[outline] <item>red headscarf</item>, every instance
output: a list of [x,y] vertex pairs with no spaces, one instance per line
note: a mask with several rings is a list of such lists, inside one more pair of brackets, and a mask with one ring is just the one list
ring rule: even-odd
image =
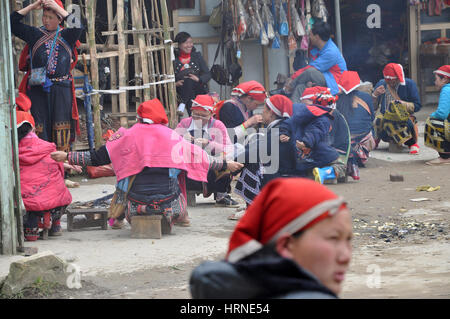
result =
[[401,85],[406,85],[404,73],[403,68],[401,64],[392,63],[388,63],[383,70],[383,75],[385,79],[397,79],[399,80]]
[[267,244],[276,242],[278,238],[284,234],[291,235],[301,230],[305,230],[325,218],[336,214],[341,208],[346,207],[344,200],[319,183],[303,178],[280,178],[272,181],[265,186],[238,223],[230,239],[229,246],[226,259],[231,262],[236,262],[255,252]]
[[313,104],[330,108],[331,109],[335,109],[336,107],[336,103],[338,99],[338,96],[336,96],[332,95],[330,89],[326,87],[322,87],[316,86],[317,87],[306,88],[304,91],[301,99],[303,100],[305,99],[312,100]]
[[206,110],[212,112],[213,112],[214,107],[215,103],[213,98],[209,95],[197,95],[194,101],[193,99],[192,102],[191,110]]
[[164,108],[159,99],[156,98],[151,100],[146,101],[139,105],[137,112],[139,118],[141,118],[143,122],[151,124],[168,124],[168,119],[166,114]]
[[[64,9],[64,6],[61,0],[54,0],[54,2],[58,5],[63,9]],[[55,13],[60,19],[61,21],[62,19],[62,18],[59,14],[55,12]],[[45,7],[44,9],[46,9]]]
[[278,116],[288,118],[292,116],[293,110],[293,103],[290,99],[283,95],[274,95],[265,100],[266,105]]
[[450,78],[450,65],[443,65],[437,70],[433,72],[433,73],[441,75],[445,77]]
[[25,123],[27,123],[31,124],[32,127],[35,128],[35,122],[33,117],[30,113],[22,111],[17,110],[16,113],[16,119],[17,129]]
[[15,101],[17,106],[20,111],[29,112],[29,111],[31,108],[32,103],[31,101],[25,93],[19,92],[18,96],[17,96]]
[[345,94],[349,94],[350,93],[361,85],[361,81],[359,76],[357,72],[353,71],[344,71],[341,76],[339,80],[338,87],[342,90],[343,90]]
[[248,95],[254,99],[263,103],[266,98],[267,97],[265,89],[259,82],[255,81],[249,81],[240,84],[234,88],[232,90],[231,95],[237,96],[239,97],[243,95]]

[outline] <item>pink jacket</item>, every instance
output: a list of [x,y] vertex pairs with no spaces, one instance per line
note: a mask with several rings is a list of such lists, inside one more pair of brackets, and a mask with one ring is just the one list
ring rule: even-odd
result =
[[50,154],[56,150],[55,144],[47,142],[39,138],[34,133],[30,133],[19,142],[19,155],[21,194],[27,211],[46,211],[58,207],[68,205],[72,202],[72,197],[64,182],[64,169],[62,163],[58,163],[51,159]]
[[164,125],[158,124],[144,124],[138,123],[129,129],[120,128],[109,140],[106,145],[112,165],[118,181],[141,172],[145,167],[174,168],[182,170],[186,172],[188,177],[194,180],[206,182],[209,168],[209,159],[207,154],[199,147],[188,142],[173,130]]
[[[208,124],[208,130],[210,137],[210,141],[206,149],[208,153],[211,152],[211,154],[216,154],[216,155],[225,151],[230,147],[232,147],[232,144],[228,134],[227,129],[223,123],[219,120],[211,118]],[[192,117],[182,119],[175,129],[177,133],[182,136],[186,134],[192,122]]]

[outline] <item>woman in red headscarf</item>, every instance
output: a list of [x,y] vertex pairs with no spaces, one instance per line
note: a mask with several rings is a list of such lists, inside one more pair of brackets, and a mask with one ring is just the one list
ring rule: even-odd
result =
[[[291,175],[295,169],[295,163],[293,150],[288,145],[279,143],[279,130],[281,125],[292,116],[293,110],[293,104],[291,100],[285,96],[281,95],[274,95],[265,100],[262,116],[264,128],[250,138],[248,143],[245,146],[245,151],[241,153],[238,151],[236,155],[237,161],[243,163],[245,166],[236,184],[235,193],[241,196],[248,205],[250,205],[263,187],[271,180],[281,176]],[[240,214],[235,214],[234,217],[238,218]],[[232,215],[231,219],[234,219]]]
[[426,145],[438,151],[439,157],[426,163],[428,165],[433,165],[450,164],[450,65],[445,65],[434,71],[435,77],[435,85],[440,91],[439,103],[437,110],[430,115],[426,122],[424,139]]
[[301,178],[278,178],[266,185],[237,225],[230,239],[227,255],[224,261],[216,262],[204,262],[192,272],[190,280],[190,291],[194,299],[214,298],[227,299],[252,299],[275,298],[298,299],[326,299],[337,298],[342,289],[343,282],[351,261],[352,247],[352,223],[350,213],[344,200],[319,183]]
[[[224,124],[220,120],[213,118],[213,113],[215,102],[213,98],[209,95],[197,95],[191,104],[191,112],[192,116],[184,119],[180,122],[175,130],[188,141],[202,147],[206,152],[212,156],[224,156],[233,151],[233,147]],[[204,197],[209,197],[213,192],[216,202],[216,206],[227,207],[238,207],[239,205],[229,194],[232,177],[229,173],[222,174],[216,171],[210,170],[208,174],[208,183],[203,183],[197,182],[190,179],[187,180],[187,187],[188,191],[199,191],[203,192]]]
[[17,113],[17,124],[19,147],[19,155],[20,175],[21,193],[26,211],[24,218],[24,230],[25,240],[30,241],[38,240],[40,228],[51,236],[58,236],[62,235],[60,223],[60,218],[64,212],[65,208],[71,203],[72,199],[71,195],[64,182],[64,171],[63,164],[55,163],[49,155],[56,150],[55,145],[38,138],[34,132],[35,124],[33,117],[28,111],[31,106],[31,102],[23,93],[19,93],[19,97],[15,100],[18,106]]
[[240,164],[211,157],[199,147],[188,142],[173,130],[167,127],[168,119],[163,106],[159,100],[155,98],[141,104],[137,109],[138,123],[129,129],[121,128],[112,136],[106,144],[95,151],[81,152],[56,152],[52,154],[52,158],[57,161],[64,161],[68,160],[69,164],[85,166],[98,166],[112,164],[117,180],[116,194],[110,209],[110,217],[116,219],[114,228],[121,228],[125,217],[130,224],[133,216],[144,215],[162,215],[162,232],[166,234],[170,233],[174,222],[187,227],[189,223],[186,206],[185,176],[196,181],[206,182],[209,169],[223,170],[228,168],[233,171],[239,168]]
[[232,142],[237,143],[244,144],[243,139],[248,134],[247,129],[253,127],[262,122],[262,117],[259,113],[252,116],[248,113],[254,111],[259,105],[263,104],[267,96],[265,88],[261,84],[256,81],[249,81],[240,84],[236,87],[232,89],[231,98],[222,103],[219,102],[216,108],[216,118],[223,122],[228,129]]
[[336,106],[337,110],[344,116],[348,124],[351,136],[351,153],[350,151],[347,167],[347,173],[355,180],[360,180],[359,167],[364,167],[368,160],[370,151],[374,149],[375,145],[375,141],[372,134],[373,124],[375,116],[375,112],[373,108],[373,101],[369,93],[358,90],[361,85],[361,81],[357,72],[353,71],[344,71],[339,81],[338,85],[341,90]]
[[385,66],[383,73],[384,78],[377,83],[372,94],[375,110],[380,109],[381,114],[376,117],[375,124],[375,130],[377,142],[381,140],[401,146],[404,144],[409,147],[410,154],[414,155],[419,153],[417,120],[413,114],[421,109],[420,99],[417,87],[413,80],[405,77],[402,65],[394,63],[390,63]]
[[[31,112],[36,122],[36,132],[39,137],[47,141],[54,142],[59,150],[69,151],[70,143],[75,139],[75,133],[79,135],[78,113],[71,72],[77,61],[76,45],[80,45],[78,41],[83,29],[78,18],[74,17],[75,21],[74,27],[62,28],[62,24],[71,16],[64,8],[61,0],[37,0],[26,7],[11,14],[11,30],[14,35],[28,43],[21,55],[20,68],[27,72],[19,88],[22,92],[27,94],[32,102]],[[31,11],[43,9],[42,21],[43,26],[39,28],[25,25],[20,21]],[[39,72],[40,67],[44,73]],[[37,76],[40,73],[42,77]]]

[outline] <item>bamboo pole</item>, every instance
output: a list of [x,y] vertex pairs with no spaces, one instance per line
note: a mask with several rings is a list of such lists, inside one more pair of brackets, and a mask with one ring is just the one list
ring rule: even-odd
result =
[[[161,53],[160,57],[161,65],[160,74],[164,75],[167,74],[166,57],[166,53],[167,47],[165,43],[164,42],[165,49],[163,53]],[[163,84],[162,88],[163,92],[163,104],[168,110],[170,106],[168,86]],[[154,0],[155,12],[155,20],[158,25],[158,27],[161,27],[161,21],[158,8],[158,1]],[[162,3],[166,4],[165,0],[161,1],[161,15],[163,15],[162,8]],[[159,35],[162,36],[162,34]]]
[[[124,10],[124,0],[117,0],[117,22],[118,39],[119,51],[118,64],[119,82],[119,86],[126,86],[127,84],[125,70],[125,63],[126,59],[125,50],[125,41],[123,32]],[[119,94],[119,105],[120,113],[127,113],[127,93],[125,92]],[[120,120],[121,126],[126,127],[128,126],[128,121],[126,117],[121,117]]]
[[[149,76],[148,55],[145,49],[146,49],[145,34],[138,34],[137,36],[138,44],[140,52],[141,65],[142,77],[144,83],[149,83],[150,81]],[[136,29],[140,30],[143,28],[142,17],[142,12],[141,7],[142,9],[141,0],[132,0],[131,3],[132,10],[132,14]],[[144,99],[145,101],[150,99],[150,89],[144,89]]]
[[[116,89],[117,87],[117,67],[116,58],[112,56],[109,60],[110,64],[110,87]],[[113,9],[112,0],[107,0],[107,7],[108,25],[108,29],[111,30],[114,28],[113,17]],[[116,113],[119,111],[118,106],[118,100],[116,95],[111,95],[111,99],[112,113]],[[110,45],[110,41],[114,41],[114,36],[109,36],[107,44]]]
[[[96,1],[86,0],[86,18],[88,22],[88,32],[87,36],[88,36],[89,49],[91,58],[90,65],[90,69],[92,85],[93,89],[99,90],[99,82],[98,67],[97,52],[95,38],[95,33]],[[100,106],[99,95],[97,94],[91,96],[93,111],[94,133],[95,147],[98,148],[102,145],[102,131],[100,115]]]
[[[143,84],[141,58],[143,51],[145,55],[145,49],[144,49],[138,53],[133,56],[134,60],[134,85],[139,86]],[[138,14],[136,14],[136,0],[132,0],[130,4],[131,8],[132,29],[137,29],[137,26]],[[142,90],[134,90],[135,98],[135,105],[136,111],[142,100],[143,93]],[[132,34],[133,44],[135,47],[138,43],[138,38],[137,34]],[[140,46],[139,44],[139,49],[141,49]]]
[[[151,52],[148,56],[150,60],[149,67],[149,72],[150,76],[152,79],[152,81],[157,81],[156,77],[155,76],[154,54],[155,53]],[[149,29],[149,25],[146,8],[145,4],[145,0],[140,3],[142,4],[142,8],[141,9],[144,15],[144,22],[145,28]],[[148,34],[146,36],[146,43],[147,47],[152,45],[151,36],[152,35]],[[157,90],[156,86],[152,86],[151,89],[151,93],[152,97],[156,97],[157,95]]]
[[9,13],[9,2],[5,1],[0,1],[0,27],[3,32],[0,32],[0,144],[0,165],[2,165],[0,171],[0,235],[0,254],[11,255],[17,253],[18,241],[18,230],[21,225],[18,225],[18,216],[20,221],[21,215],[18,215],[14,201],[16,200],[16,206],[20,212],[20,207],[17,195],[17,188],[20,195],[20,181],[18,184],[18,165],[10,160],[14,158],[17,163],[17,141],[15,121],[15,112],[12,104],[14,100],[15,96],[13,72],[12,53]]
[[[162,67],[161,69],[160,65],[160,57],[162,57],[162,53],[161,56],[158,52],[154,52],[156,68],[156,70],[155,74],[161,74]],[[156,16],[157,14],[155,8],[157,9],[158,7],[157,3],[153,0],[151,11],[152,17],[152,21],[155,21],[156,21]],[[159,98],[163,103],[165,106],[165,101],[163,100],[165,95],[163,91],[164,89],[163,85],[158,85],[158,96]],[[152,37],[152,46],[156,45],[156,39]],[[160,78],[155,78],[156,81],[160,80],[158,79]],[[152,26],[153,26],[153,22],[152,22]]]
[[[161,12],[164,31],[164,40],[166,45],[166,49],[165,53],[167,68],[165,74],[173,75],[174,74],[171,54],[172,46],[171,38],[169,29],[169,18],[166,1],[164,0],[161,3]],[[166,86],[169,90],[168,98],[169,96],[169,123],[173,129],[177,124],[178,116],[177,118],[176,97],[176,92],[175,83],[171,82]]]

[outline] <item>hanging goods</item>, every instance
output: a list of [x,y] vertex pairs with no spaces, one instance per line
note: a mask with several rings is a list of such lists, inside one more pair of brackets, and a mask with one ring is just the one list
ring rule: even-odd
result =
[[280,35],[284,36],[288,36],[289,34],[289,26],[287,18],[285,9],[283,3],[280,3],[279,10],[280,13],[279,18],[280,19],[279,30]]
[[275,36],[274,27],[273,28],[274,21],[271,13],[268,7],[266,2],[263,2],[263,6],[262,11],[264,23],[268,38],[270,39],[268,40],[273,40]]
[[261,45],[265,45],[265,46],[269,44],[269,39],[264,27],[263,20],[262,22],[261,16],[259,12],[260,7],[258,1],[259,0],[255,0],[255,9],[256,17],[261,27],[260,32],[260,39]]
[[220,28],[222,25],[222,4],[220,4],[213,8],[213,9],[209,19],[209,23],[212,27],[216,28]]
[[293,31],[295,36],[299,38],[305,35],[305,31],[299,15],[297,10],[295,6],[295,2],[291,2],[292,15]]
[[312,10],[312,15],[316,18],[321,19],[325,22],[327,22],[328,11],[327,10],[325,4],[323,0],[315,0],[313,1]]
[[248,30],[248,37],[251,38],[258,38],[260,35],[261,26],[260,26],[255,13],[253,6],[251,5],[251,1],[248,2],[249,5],[248,10],[249,10],[250,18],[250,24]]
[[288,42],[289,54],[292,55],[296,51],[297,47],[297,42],[292,29],[292,13],[291,15],[292,7],[290,6],[290,2],[289,3],[288,12],[289,30]]
[[[307,32],[308,31],[310,30],[308,22],[309,19],[307,15],[305,18],[305,0],[302,0],[301,3],[301,10],[302,14],[301,17],[302,23],[304,27],[305,31],[305,35],[303,37],[300,45],[300,49],[303,51],[308,51],[309,47],[309,40]],[[308,8],[309,1],[310,0],[308,0],[307,7]],[[308,10],[308,16],[309,14],[309,8]]]
[[237,34],[240,38],[242,40],[244,39],[246,34],[247,28],[247,21],[246,23],[247,18],[247,14],[241,0],[238,0],[237,3],[237,7],[239,18],[239,23],[238,27]]

